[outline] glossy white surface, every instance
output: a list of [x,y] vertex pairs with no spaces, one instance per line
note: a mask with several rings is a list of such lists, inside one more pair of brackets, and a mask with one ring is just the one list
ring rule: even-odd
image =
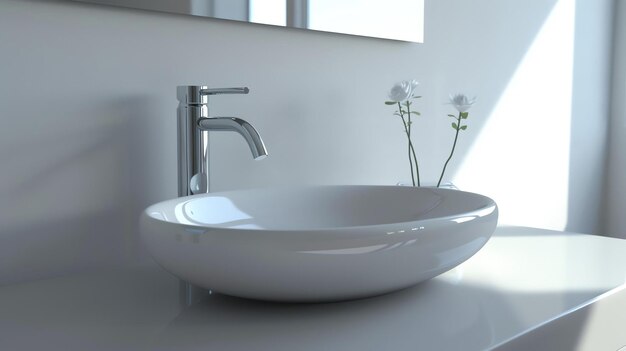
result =
[[617,350],[626,344],[625,325],[626,244],[624,240],[535,229],[510,227],[497,229],[493,237],[480,252],[453,270],[409,289],[373,298],[347,302],[323,304],[279,304],[258,302],[213,294],[194,306],[183,308],[178,306],[178,279],[157,267],[138,267],[49,280],[0,288],[0,350],[229,350],[302,350],[461,350],[466,351],[495,349],[512,350]]
[[148,207],[141,218],[142,238],[155,260],[167,270],[193,284],[228,295],[274,301],[305,302],[336,301],[378,295],[405,288],[438,275],[456,266],[473,255],[487,242],[497,224],[497,207],[493,200],[481,195],[446,189],[387,186],[316,186],[235,191],[198,195],[165,201]]

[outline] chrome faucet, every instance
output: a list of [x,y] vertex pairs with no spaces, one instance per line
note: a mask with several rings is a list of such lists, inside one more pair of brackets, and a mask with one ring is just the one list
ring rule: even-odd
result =
[[178,196],[184,196],[210,192],[209,157],[209,131],[232,131],[241,134],[247,142],[255,159],[261,159],[267,156],[267,151],[261,137],[253,126],[244,120],[236,117],[209,117],[208,104],[210,95],[227,94],[246,94],[250,91],[247,87],[241,88],[229,88],[211,89],[206,86],[177,86],[178,108]]
[[[232,117],[209,117],[208,104],[210,95],[229,94],[248,94],[249,90],[247,87],[239,88],[223,88],[213,89],[203,86],[177,86],[177,98],[179,102],[177,111],[178,125],[178,197],[210,192],[209,151],[209,131],[231,131],[239,133],[247,142],[254,158],[258,160],[265,158],[268,153],[260,136],[254,127],[243,119]],[[188,306],[195,302],[206,291],[181,280],[181,303]]]

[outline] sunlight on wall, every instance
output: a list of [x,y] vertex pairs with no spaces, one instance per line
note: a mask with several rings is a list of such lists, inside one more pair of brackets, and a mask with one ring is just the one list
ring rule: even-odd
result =
[[500,224],[513,224],[560,230],[564,229],[567,221],[568,201],[570,126],[572,97],[575,1],[559,0],[535,38],[487,120],[454,177],[454,181],[461,189],[482,193],[494,198],[500,208]]

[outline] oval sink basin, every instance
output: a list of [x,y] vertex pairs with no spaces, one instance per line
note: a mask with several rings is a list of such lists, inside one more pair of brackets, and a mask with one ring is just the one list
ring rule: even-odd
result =
[[216,292],[246,298],[291,302],[316,302],[354,299],[377,295],[408,287],[436,276],[458,265],[476,253],[488,241],[497,224],[498,210],[494,201],[483,195],[448,189],[389,186],[313,186],[219,192],[178,198],[157,203],[147,208],[141,216],[141,235],[150,253],[162,267],[185,281]]

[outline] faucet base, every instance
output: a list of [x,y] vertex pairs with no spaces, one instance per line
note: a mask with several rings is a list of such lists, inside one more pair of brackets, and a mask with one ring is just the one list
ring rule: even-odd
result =
[[183,280],[179,280],[179,302],[182,307],[188,307],[194,304],[205,297],[209,292],[209,291],[203,288],[194,285]]

